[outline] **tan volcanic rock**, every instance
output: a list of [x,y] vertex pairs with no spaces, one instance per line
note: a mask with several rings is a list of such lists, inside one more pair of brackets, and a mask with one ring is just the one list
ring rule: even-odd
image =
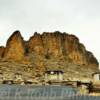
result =
[[65,52],[71,61],[77,64],[80,64],[83,65],[81,64],[88,65],[87,57],[86,54],[87,52],[83,44],[80,43],[78,38],[76,36],[72,35],[67,35],[65,34],[64,38],[65,42],[64,40],[64,46]]
[[98,68],[98,63],[96,59],[93,55],[93,54],[89,52],[85,49],[84,45],[80,43],[78,38],[76,36],[67,34],[65,33],[61,33],[57,31],[53,33],[45,32],[41,35],[36,33],[35,33],[33,37],[30,38],[29,43],[29,51],[31,52],[38,53],[38,55],[44,54],[42,55],[50,57],[52,57],[50,58],[54,57],[58,58],[63,57],[67,58],[70,62],[76,64],[80,65],[91,66],[89,65],[96,67],[94,68]]
[[4,54],[5,48],[6,47],[0,46],[0,57],[2,58]]
[[[43,77],[43,73],[47,70],[60,70],[64,71],[65,79],[69,78],[74,76],[75,78],[80,77],[91,77],[91,74],[99,70],[99,64],[97,60],[91,52],[87,51],[85,47],[79,40],[75,35],[68,34],[66,33],[62,33],[58,31],[54,32],[44,32],[41,34],[40,34],[36,32],[34,34],[28,41],[24,41],[19,31],[15,31],[8,40],[5,49],[4,47],[0,47],[0,57],[3,57],[0,59],[0,72],[3,72],[11,74],[16,72],[16,73],[20,71],[24,76],[22,77],[32,77],[30,76],[38,77],[42,77],[41,80]],[[5,59],[1,60],[3,58]],[[9,61],[13,60],[12,61],[12,62]],[[18,62],[15,62],[16,61]]]
[[62,34],[61,36],[60,32],[56,31],[58,32],[50,33],[45,32],[41,35],[43,42],[44,46],[46,55],[54,56],[55,57],[62,57],[63,55],[63,45],[62,41],[63,43],[62,38]]
[[44,52],[43,44],[42,39],[40,34],[36,33],[33,34],[35,35],[31,37],[29,41],[28,48],[29,46],[29,52],[33,52],[39,54],[43,54]]
[[22,60],[22,59],[24,56],[25,51],[24,48],[24,42],[20,32],[19,31],[15,31],[8,40],[6,46],[5,53],[4,54],[4,58],[9,59],[13,59],[11,60],[17,61]]

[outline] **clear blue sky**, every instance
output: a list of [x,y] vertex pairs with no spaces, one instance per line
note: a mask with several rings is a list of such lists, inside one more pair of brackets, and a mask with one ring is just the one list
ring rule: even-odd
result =
[[20,30],[23,36],[26,40],[36,31],[41,33],[44,31],[54,31],[58,30],[62,32],[66,32],[69,33],[74,34],[80,38],[80,42],[84,43],[85,47],[86,45],[87,50],[92,51],[93,53],[97,58],[100,62],[100,48],[99,44],[100,34],[100,0],[0,0],[0,45],[5,45],[7,40],[12,33],[12,32],[16,30]]

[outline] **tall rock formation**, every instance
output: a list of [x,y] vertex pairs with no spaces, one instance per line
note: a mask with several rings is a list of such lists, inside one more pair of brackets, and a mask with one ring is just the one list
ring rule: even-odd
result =
[[19,61],[22,60],[23,56],[24,58],[24,51],[25,53],[24,46],[24,42],[20,32],[19,31],[15,31],[8,40],[6,46],[5,53],[4,54],[4,58],[9,59],[11,59],[15,61]]
[[[36,75],[36,77],[42,77],[45,70],[63,70],[65,73],[66,78],[73,77],[81,77],[79,76],[86,77],[91,77],[91,74],[94,72],[99,70],[99,64],[97,60],[92,53],[86,50],[85,46],[81,43],[80,42],[78,38],[74,35],[69,34],[64,32],[65,33],[58,32],[60,31],[52,32],[44,32],[41,34],[40,34],[36,32],[34,34],[28,41],[24,41],[19,31],[15,31],[8,40],[5,49],[4,47],[0,47],[0,66],[0,72],[7,71],[11,72],[12,73],[17,72],[20,70],[25,77],[28,76],[32,76]],[[7,61],[7,63],[5,62],[1,62],[4,60],[1,60],[2,58],[3,59]],[[17,63],[19,65],[13,64],[17,62]],[[9,61],[13,60],[12,61],[12,62]],[[10,64],[7,64],[8,63]],[[6,68],[8,69],[5,69]]]
[[63,57],[67,58],[70,62],[75,64],[87,66],[91,65],[96,66],[96,68],[98,67],[98,63],[96,59],[91,52],[86,51],[86,50],[83,44],[79,42],[79,40],[76,36],[67,34],[65,33],[61,33],[57,31],[53,33],[44,32],[41,36],[39,33],[35,33],[34,36],[31,37],[29,41],[29,51],[34,53],[38,53],[38,55],[42,55],[50,57],[54,58],[53,57],[59,58]]

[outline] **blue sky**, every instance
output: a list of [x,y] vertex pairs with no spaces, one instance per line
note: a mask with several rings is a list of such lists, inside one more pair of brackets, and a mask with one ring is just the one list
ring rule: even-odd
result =
[[50,31],[48,32],[57,31],[66,32],[71,34],[75,34],[76,36],[80,38],[80,42],[84,43],[84,46],[85,44],[87,50],[91,51],[95,55],[99,62],[100,60],[100,49],[99,45],[100,31],[100,0],[0,0],[0,45],[5,45],[7,40],[12,33],[12,32],[16,30],[20,30],[25,40],[28,40],[30,36],[32,36],[35,31],[42,33],[44,31]]

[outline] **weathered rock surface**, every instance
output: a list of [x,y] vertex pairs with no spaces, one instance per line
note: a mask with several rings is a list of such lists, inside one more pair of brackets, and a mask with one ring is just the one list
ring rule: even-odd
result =
[[22,59],[24,56],[24,51],[25,53],[24,46],[24,42],[20,32],[19,31],[15,31],[8,40],[6,46],[4,56],[4,58],[9,59],[13,59],[11,60],[17,61],[22,60]]
[[94,64],[97,69],[98,67],[98,63],[96,59],[91,52],[86,51],[86,50],[83,44],[80,43],[78,38],[76,36],[72,35],[71,35],[64,33],[63,34],[59,32],[50,33],[46,33],[46,32],[41,35],[37,33],[34,34],[34,36],[30,38],[29,43],[29,51],[35,53],[37,53],[39,55],[44,55],[50,57],[50,56],[53,57],[60,58],[65,57],[70,60],[70,62],[81,65],[87,65],[91,64],[92,66],[92,63],[94,67]]
[[29,41],[29,48],[28,48],[30,53],[34,52],[35,53],[40,54],[38,55],[43,54],[44,54],[45,51],[44,50],[42,39],[40,34],[36,33],[35,32],[34,36],[31,37]]
[[99,64],[97,60],[91,52],[87,51],[82,43],[81,44],[79,40],[76,36],[65,33],[61,33],[57,31],[55,32],[49,33],[51,32],[45,32],[41,34],[40,34],[36,32],[34,34],[29,40],[30,41],[24,41],[19,31],[15,31],[8,40],[5,49],[4,47],[0,47],[0,57],[2,57],[2,59],[0,61],[0,72],[6,72],[10,74],[13,73],[20,71],[24,76],[25,77],[29,77],[33,76],[38,77],[43,77],[43,74],[45,70],[63,70],[65,73],[65,77],[66,79],[70,77],[91,77],[91,74],[96,71],[99,70]]

